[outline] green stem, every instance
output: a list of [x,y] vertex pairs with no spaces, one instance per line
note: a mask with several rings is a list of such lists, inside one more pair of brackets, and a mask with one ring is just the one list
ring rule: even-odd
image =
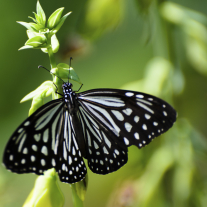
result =
[[83,207],[83,202],[79,197],[76,190],[75,184],[71,184],[70,186],[72,190],[72,194],[73,204],[74,207]]
[[49,57],[51,68],[56,68],[57,67],[54,56],[51,45],[48,47],[47,48]]
[[[55,63],[54,53],[53,53],[51,45],[47,47],[49,57],[51,68],[51,69],[56,68],[57,68],[56,62]],[[54,84],[58,87],[57,88],[58,93],[62,93],[62,81],[56,76],[53,75],[53,80]],[[61,98],[62,97],[58,94],[55,94],[55,99]],[[58,76],[58,69],[57,69],[56,73]]]

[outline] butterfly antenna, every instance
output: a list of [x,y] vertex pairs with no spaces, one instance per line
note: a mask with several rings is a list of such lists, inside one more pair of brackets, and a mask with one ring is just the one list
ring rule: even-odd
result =
[[71,64],[71,60],[74,60],[72,59],[74,58],[70,57],[69,67],[69,71],[68,82],[69,84],[70,71]]
[[65,83],[60,77],[53,73],[49,70],[41,65],[39,65],[38,68],[42,68],[46,70],[58,78],[64,82],[62,83]]

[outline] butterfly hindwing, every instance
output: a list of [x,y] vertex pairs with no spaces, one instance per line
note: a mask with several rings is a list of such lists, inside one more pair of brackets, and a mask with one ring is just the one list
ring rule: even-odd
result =
[[112,132],[108,130],[94,118],[91,114],[84,106],[80,106],[80,119],[83,127],[85,140],[86,140],[88,165],[92,172],[99,174],[107,174],[113,172],[117,170],[125,164],[126,164],[128,159],[127,152],[128,151],[122,140],[118,140],[116,136]]
[[[75,183],[83,179],[85,176],[87,172],[85,164],[81,155],[81,153],[79,147],[77,143],[76,133],[74,129],[71,116],[66,108],[64,108],[64,112],[63,121],[61,124],[61,129],[57,134],[57,139],[61,143],[59,143],[57,151],[58,159],[57,164],[59,167],[57,168],[60,179],[63,182]],[[55,152],[56,154],[56,149]]]
[[176,112],[169,104],[162,100],[156,97],[143,93],[123,90],[111,89],[97,89],[84,92],[79,94],[79,101],[84,105],[86,109],[90,111],[94,118],[99,122],[105,125],[106,128],[114,133],[117,137],[122,138],[126,146],[136,145],[137,147],[141,148],[151,142],[152,139],[158,136],[168,130],[172,126],[176,119]]

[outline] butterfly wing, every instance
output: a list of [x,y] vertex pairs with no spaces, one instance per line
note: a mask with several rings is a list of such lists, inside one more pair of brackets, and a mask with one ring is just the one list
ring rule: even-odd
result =
[[127,148],[122,140],[116,140],[116,135],[111,131],[106,128],[86,109],[84,105],[80,101],[79,112],[79,118],[81,122],[83,130],[86,146],[88,165],[92,172],[99,174],[107,174],[113,172],[117,170],[125,164],[126,164],[128,159],[127,152]]
[[6,146],[3,158],[3,162],[7,169],[17,173],[34,173],[40,175],[46,170],[51,168],[55,168],[59,175],[61,181],[71,183],[77,182],[84,178],[86,173],[86,168],[82,158],[79,155],[79,150],[76,142],[75,141],[75,134],[72,128],[70,117],[68,113],[67,107],[65,107],[65,103],[62,99],[58,99],[49,102],[41,107],[23,122],[12,135]]
[[162,100],[156,97],[143,93],[131,91],[114,89],[97,89],[93,90],[90,90],[79,94],[78,98],[84,108],[97,122],[102,124],[107,131],[113,132],[114,137],[114,142],[123,140],[125,144],[128,148],[128,146],[135,145],[140,148],[150,143],[152,139],[158,136],[168,130],[172,126],[176,119],[176,112],[169,104]]

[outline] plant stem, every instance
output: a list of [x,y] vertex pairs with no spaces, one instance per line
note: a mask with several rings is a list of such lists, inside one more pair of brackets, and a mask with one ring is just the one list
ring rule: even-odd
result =
[[[58,70],[55,60],[51,45],[47,47],[49,57],[51,68],[51,69],[56,68],[57,68],[57,72],[56,70],[57,75],[58,75]],[[57,76],[52,75],[53,76],[53,80],[54,84],[58,87],[57,88],[58,93],[62,93],[62,81],[58,78],[57,77]],[[55,99],[61,98],[62,97],[58,94],[55,94]]]
[[51,45],[48,47],[47,48],[50,61],[51,68],[56,68],[57,67],[54,56]]

